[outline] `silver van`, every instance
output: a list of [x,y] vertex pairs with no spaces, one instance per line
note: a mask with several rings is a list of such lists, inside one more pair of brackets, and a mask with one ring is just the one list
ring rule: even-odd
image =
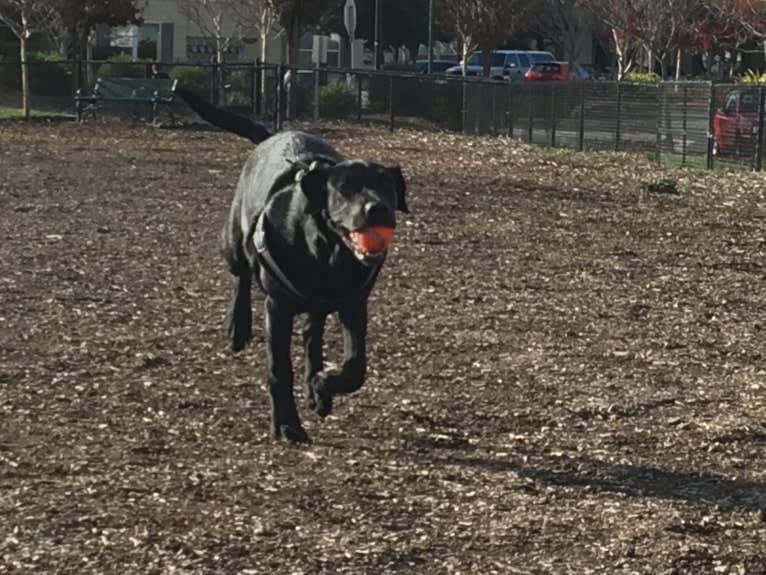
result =
[[[545,61],[556,61],[552,52],[542,51],[498,50],[492,52],[490,64],[490,78],[502,80],[510,78],[521,79],[526,71],[535,63]],[[465,66],[465,76],[483,76],[482,51],[475,51],[468,59]],[[463,74],[463,64],[446,69],[445,74],[454,76]]]

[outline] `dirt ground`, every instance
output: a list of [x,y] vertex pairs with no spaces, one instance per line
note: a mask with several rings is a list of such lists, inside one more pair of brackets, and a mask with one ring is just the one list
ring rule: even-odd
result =
[[[249,143],[221,132],[153,129],[124,122],[0,124],[0,573],[240,573],[247,574],[766,573],[766,359],[763,340],[766,317],[766,180],[755,174],[668,171],[635,156],[542,150],[506,140],[336,125],[319,130],[349,156],[401,163],[408,178],[411,214],[401,220],[392,252],[371,300],[369,379],[361,392],[338,401],[333,415],[323,422],[301,408],[313,445],[299,448],[271,443],[260,312],[255,311],[256,344],[236,357],[229,352],[222,331],[229,281],[217,251],[219,232]],[[678,194],[648,192],[641,184],[659,176],[677,179]],[[337,323],[330,322],[327,352],[337,360],[340,344]],[[297,339],[294,366],[302,373]]]

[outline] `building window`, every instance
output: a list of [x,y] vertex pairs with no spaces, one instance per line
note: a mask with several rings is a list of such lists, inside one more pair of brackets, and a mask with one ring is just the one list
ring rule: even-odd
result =
[[137,43],[137,59],[144,60],[159,60],[159,44],[160,24],[143,24],[138,28]]
[[[306,33],[301,36],[299,45],[298,64],[298,68],[309,68],[314,66],[312,59],[314,40],[314,34],[310,33]],[[335,34],[327,39],[327,61],[326,65],[329,67],[340,67],[340,43]]]
[[[201,37],[197,36],[187,36],[187,60],[195,62],[202,62],[207,63],[215,60],[216,52],[216,42],[214,38]],[[238,60],[242,57],[244,49],[242,44],[232,42],[227,49],[225,53],[225,58],[227,61]]]
[[112,27],[109,32],[109,45],[111,53],[124,53],[129,55],[135,60],[147,60],[158,61],[163,59],[172,61],[173,24],[145,23],[139,26]]

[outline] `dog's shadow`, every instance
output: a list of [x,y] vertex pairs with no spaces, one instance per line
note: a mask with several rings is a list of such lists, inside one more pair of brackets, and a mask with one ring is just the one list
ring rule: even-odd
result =
[[440,460],[444,463],[501,474],[510,473],[550,486],[575,487],[603,493],[618,494],[633,497],[646,497],[711,505],[725,511],[757,511],[766,509],[766,483],[737,479],[729,479],[712,473],[700,472],[671,471],[652,466],[615,463],[587,457],[552,456],[531,456],[524,461],[519,458],[497,459],[453,453]]

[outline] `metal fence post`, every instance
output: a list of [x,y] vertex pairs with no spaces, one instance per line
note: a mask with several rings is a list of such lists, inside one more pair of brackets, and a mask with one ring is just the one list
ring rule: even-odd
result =
[[217,64],[214,63],[210,65],[210,75],[209,79],[210,95],[210,101],[213,105],[217,105],[217,92],[218,94],[217,85]]
[[394,130],[394,76],[390,74],[389,79],[389,129],[392,133]]
[[527,93],[528,101],[528,124],[527,128],[528,134],[528,142],[531,143],[533,142],[533,130],[534,114],[532,92],[533,87],[531,81],[526,84],[528,87]]
[[362,116],[362,77],[358,73],[353,76],[356,78],[357,88],[357,121],[361,122]]
[[554,148],[556,145],[556,124],[557,120],[556,107],[556,87],[552,82],[550,85],[551,89],[550,108],[550,139],[549,143],[551,148]]
[[758,131],[756,141],[756,147],[755,170],[760,172],[762,168],[763,144],[764,116],[764,108],[765,104],[764,99],[765,94],[763,85],[759,85],[759,102]]
[[260,116],[262,111],[263,72],[261,60],[256,58],[256,65],[254,71],[254,78],[255,89],[254,108],[256,117]]
[[714,166],[714,156],[713,152],[715,143],[714,144],[713,131],[713,120],[715,113],[715,86],[711,81],[710,85],[708,117],[707,152],[706,165],[708,169],[712,169]]
[[512,139],[514,135],[514,112],[513,108],[514,100],[513,88],[514,86],[513,82],[509,77],[508,86],[509,91],[508,104],[508,108],[506,113],[507,117],[508,135]]
[[583,152],[584,148],[585,117],[585,82],[581,82],[580,87],[580,110],[579,114],[578,137],[578,150]]
[[[320,114],[319,105],[320,80],[319,69],[319,64],[317,63],[314,70],[313,79],[314,94],[313,103],[313,120],[314,124],[318,124],[319,120],[319,112]],[[296,81],[297,79],[297,72],[296,74]]]
[[656,130],[655,149],[655,161],[659,164],[661,164],[662,158],[662,132],[665,91],[663,82],[656,83],[657,100],[655,109],[657,114],[655,132]]
[[684,85],[683,90],[682,126],[682,165],[686,165],[687,151],[687,126],[688,106],[688,102],[687,98],[688,94],[688,89],[687,85]]
[[251,76],[250,77],[250,107],[253,114],[255,116],[256,104],[257,82],[256,78],[257,74],[257,62],[254,62],[254,65],[250,69]]
[[467,88],[466,79],[464,75],[461,80],[461,111],[462,133],[466,134],[467,124]]
[[622,100],[622,82],[618,80],[617,85],[616,120],[615,133],[615,151],[619,151],[620,149],[621,132]]
[[274,123],[275,131],[278,131],[281,127],[283,120],[284,90],[282,79],[284,76],[285,68],[284,64],[280,64],[275,70],[277,75],[274,82],[274,94],[275,98],[274,115]]

